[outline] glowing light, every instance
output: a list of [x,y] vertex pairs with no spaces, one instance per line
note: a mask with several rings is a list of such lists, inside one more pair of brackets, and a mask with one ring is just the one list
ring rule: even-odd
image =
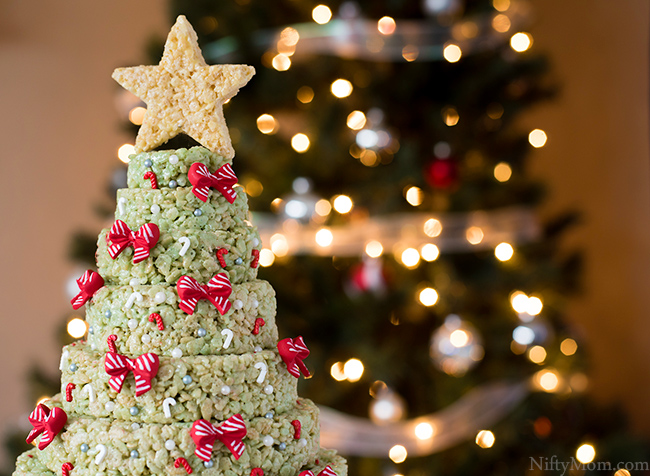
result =
[[419,263],[420,259],[420,255],[416,248],[407,248],[402,252],[401,256],[401,260],[404,265],[409,268],[415,268]]
[[256,197],[260,195],[263,191],[263,187],[262,183],[257,180],[253,179],[246,184],[245,189],[247,194],[252,197]]
[[533,330],[529,327],[525,326],[519,326],[514,329],[512,334],[513,340],[520,344],[525,346],[529,345],[533,343],[535,339],[535,334]]
[[516,291],[511,294],[510,298],[510,302],[512,307],[518,313],[523,313],[527,311],[528,300],[528,296],[524,293],[520,291]]
[[376,131],[368,129],[361,129],[356,135],[355,141],[360,147],[369,148],[377,146],[379,141],[379,136]]
[[287,27],[283,29],[280,36],[283,43],[290,46],[295,46],[298,42],[300,37],[299,32],[295,29],[291,27]]
[[275,254],[270,249],[264,248],[260,251],[260,255],[259,264],[263,267],[268,267],[272,265],[275,260]]
[[356,358],[352,358],[347,361],[344,365],[343,369],[346,379],[351,382],[355,382],[360,380],[364,372],[364,366],[362,362]]
[[532,316],[536,316],[541,312],[543,308],[543,304],[540,298],[533,296],[528,298],[526,306],[526,312]]
[[365,247],[365,252],[369,257],[376,258],[383,254],[383,245],[378,241],[374,240],[367,243]]
[[592,462],[595,458],[596,454],[595,448],[590,444],[585,443],[579,447],[576,451],[576,458],[580,463],[584,464],[588,464]]
[[129,156],[135,153],[135,149],[134,145],[130,144],[124,144],[118,148],[118,157],[123,163],[128,164],[130,160]]
[[332,17],[332,13],[329,7],[321,4],[315,7],[312,11],[312,17],[315,22],[322,25],[328,23]]
[[310,141],[308,136],[302,133],[298,133],[293,136],[291,140],[291,145],[293,149],[297,152],[302,153],[306,152],[310,146]]
[[462,52],[461,48],[457,45],[453,44],[448,44],[443,50],[443,56],[448,62],[453,63],[458,62],[462,56]]
[[346,376],[344,372],[344,367],[342,362],[336,362],[336,363],[332,365],[330,371],[332,378],[333,378],[337,381],[342,381],[346,380]]
[[495,247],[495,255],[499,261],[507,261],[511,259],[514,254],[514,250],[512,246],[508,243],[503,242]]
[[413,186],[408,188],[405,195],[406,200],[410,205],[414,206],[418,206],[422,203],[424,194],[420,188],[415,186]]
[[438,247],[435,244],[430,243],[423,245],[420,251],[421,256],[424,260],[428,262],[435,261],[439,256],[440,252]]
[[322,247],[327,247],[331,245],[333,241],[333,234],[329,229],[325,228],[321,228],[315,235],[315,240],[318,245]]
[[445,107],[442,112],[444,122],[448,126],[455,126],[459,121],[459,115],[457,111],[454,107]]
[[312,88],[308,86],[303,86],[298,90],[297,94],[297,98],[301,103],[305,104],[309,103],[313,100],[314,96],[314,92]]
[[574,355],[577,350],[578,346],[575,340],[570,338],[566,338],[561,342],[560,349],[563,354],[567,356],[569,356]]
[[437,303],[439,296],[437,292],[434,288],[428,287],[421,290],[419,294],[418,298],[421,304],[428,307],[435,305]]
[[146,111],[146,107],[138,106],[134,108],[129,112],[129,120],[135,125],[141,125],[143,122]]
[[335,211],[341,214],[346,214],[350,212],[353,207],[353,203],[350,197],[343,195],[339,195],[334,198],[332,204]]
[[529,349],[528,354],[528,359],[532,362],[538,364],[542,364],[545,360],[547,356],[547,352],[542,346],[536,345]]
[[362,164],[369,167],[373,167],[379,164],[380,160],[379,155],[375,151],[371,150],[364,150],[361,155],[360,160]]
[[420,440],[427,440],[433,437],[435,432],[433,426],[427,422],[423,422],[418,424],[415,428],[414,432],[416,437]]
[[481,228],[476,226],[471,226],[466,231],[466,238],[469,243],[473,245],[477,245],[477,244],[481,243],[484,237],[484,233]]
[[510,7],[510,0],[493,0],[492,4],[496,11],[502,12],[507,11]]
[[325,199],[321,199],[316,202],[315,207],[315,212],[319,215],[324,217],[329,215],[332,209],[332,207],[329,201]]
[[406,45],[402,50],[402,56],[407,62],[411,62],[416,60],[418,58],[419,54],[419,50],[417,46],[413,45]]
[[389,458],[395,463],[401,463],[405,461],[408,455],[407,451],[405,447],[401,445],[394,445],[389,451]]
[[344,98],[349,96],[353,92],[353,87],[350,81],[343,79],[337,79],[332,83],[330,88],[331,92],[335,97],[340,98]]
[[502,182],[506,182],[511,178],[512,172],[510,165],[504,162],[500,162],[495,166],[494,171],[494,176],[497,181]]
[[261,114],[257,119],[257,126],[260,131],[264,134],[274,134],[278,129],[278,123],[272,115],[268,114]]
[[477,434],[475,441],[478,446],[482,448],[490,448],[494,445],[495,441],[495,436],[491,431],[487,430],[480,430]]
[[365,125],[367,120],[365,114],[361,111],[355,110],[348,115],[346,123],[349,128],[353,130],[358,130],[362,129]]
[[449,336],[449,341],[454,347],[459,348],[466,346],[468,343],[470,338],[467,332],[461,329],[455,329]]
[[528,138],[529,142],[533,147],[537,148],[541,148],[546,144],[547,140],[547,136],[544,130],[539,129],[535,129],[530,132]]
[[538,384],[540,388],[549,393],[555,392],[558,388],[560,384],[560,380],[558,374],[553,370],[545,369],[540,371],[535,375],[535,379]]
[[86,322],[82,319],[78,318],[74,318],[67,323],[67,331],[70,336],[74,338],[80,338],[84,336],[87,330]]
[[423,230],[426,235],[430,237],[436,237],[440,235],[443,227],[440,221],[436,219],[432,218],[427,220],[424,224]]
[[302,200],[293,199],[286,202],[284,209],[284,213],[291,218],[302,218],[306,216],[308,212],[308,207]]
[[272,58],[272,67],[278,71],[287,71],[291,66],[291,59],[287,56],[283,54],[278,54]]
[[524,32],[520,32],[513,35],[510,40],[510,44],[511,48],[517,52],[523,52],[527,50],[531,47],[533,40],[531,35]]
[[396,28],[396,23],[393,17],[385,16],[379,19],[377,24],[377,28],[380,33],[384,35],[390,35],[394,33]]
[[631,476],[631,473],[625,469],[620,469],[614,473],[614,476]]
[[500,33],[505,33],[510,30],[511,26],[511,22],[510,18],[506,15],[502,14],[496,14],[492,21],[492,28],[496,31]]
[[270,241],[271,245],[271,249],[274,254],[279,257],[284,256],[288,253],[289,249],[288,243],[285,236],[279,233],[272,235]]
[[41,404],[46,402],[51,399],[49,396],[41,396],[37,401],[36,406],[40,405]]

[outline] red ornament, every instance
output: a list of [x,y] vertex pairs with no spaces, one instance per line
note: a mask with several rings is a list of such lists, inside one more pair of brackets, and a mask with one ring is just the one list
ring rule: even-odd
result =
[[175,460],[174,466],[179,469],[180,465],[182,465],[188,474],[192,474],[193,471],[190,465],[186,459],[182,457],[180,457]]
[[250,476],[264,476],[264,472],[261,468],[257,467],[251,470]]
[[54,438],[63,428],[67,422],[67,414],[60,407],[49,408],[43,404],[39,404],[29,416],[29,420],[33,427],[26,440],[27,443],[32,443],[36,437],[42,434],[38,447],[41,451],[48,446]]
[[73,391],[76,387],[77,386],[73,383],[68,383],[66,387],[65,396],[66,394],[66,401],[68,402],[72,402],[73,399],[72,394],[72,389]]
[[129,372],[133,372],[135,378],[136,388],[136,396],[140,396],[148,391],[152,388],[151,381],[157,374],[159,367],[159,359],[157,355],[153,353],[147,353],[140,356],[135,359],[131,359],[125,356],[116,353],[116,348],[115,344],[116,336],[111,334],[108,339],[109,352],[106,353],[105,360],[105,371],[110,375],[109,384],[117,393],[120,393],[125,379]]
[[310,373],[303,361],[310,353],[303,340],[302,336],[299,336],[294,339],[286,338],[278,342],[277,348],[282,359],[287,366],[287,369],[292,376],[299,378],[301,372],[307,378],[311,377]]
[[194,422],[190,431],[190,435],[196,446],[195,454],[203,461],[209,461],[210,459],[214,444],[219,439],[232,453],[237,461],[240,458],[246,448],[242,440],[247,434],[246,426],[242,417],[240,414],[235,414],[220,425],[216,426],[203,419]]
[[164,324],[161,316],[157,313],[151,313],[148,318],[149,322],[153,322],[155,321],[159,330],[164,330]]
[[157,178],[155,173],[151,171],[147,171],[144,175],[144,177],[143,177],[145,180],[150,179],[151,183],[151,188],[153,189],[157,189],[158,187]]
[[458,181],[458,166],[455,160],[451,159],[439,159],[435,158],[431,163],[427,165],[425,172],[425,178],[430,185],[434,188],[443,189],[449,189],[455,186]]
[[381,259],[367,259],[351,268],[351,273],[345,290],[352,298],[362,293],[371,292],[380,295],[386,291],[387,283],[386,276],[384,272],[383,263]]
[[91,270],[88,270],[80,277],[76,281],[81,291],[71,300],[72,307],[76,310],[85,304],[98,290],[104,286],[104,280],[99,274]]
[[291,423],[294,428],[294,439],[299,439],[301,435],[301,423],[298,419],[294,420]]
[[113,260],[128,246],[134,246],[134,252],[133,263],[136,264],[148,258],[150,254],[150,250],[157,244],[160,234],[158,226],[152,223],[143,224],[138,231],[134,233],[130,229],[124,222],[118,219],[114,223],[106,238],[109,245],[108,250],[110,256]]
[[226,199],[229,203],[233,203],[237,195],[233,188],[237,182],[237,178],[230,164],[226,164],[216,170],[214,174],[210,173],[206,165],[202,163],[196,162],[190,168],[188,172],[188,177],[193,186],[192,192],[202,201],[206,202],[211,188],[217,189]]
[[256,249],[253,249],[251,253],[253,259],[251,263],[251,268],[257,268],[259,263],[260,255],[260,250]]
[[218,260],[221,267],[225,269],[226,267],[226,262],[224,256],[226,254],[228,254],[228,250],[224,248],[220,248],[217,252],[216,255]]
[[188,314],[193,314],[199,300],[205,299],[211,302],[223,316],[231,308],[231,303],[228,299],[232,291],[232,286],[226,273],[219,273],[208,282],[207,285],[201,285],[195,279],[188,276],[182,276],[177,283],[177,290],[180,300],[180,308]]
[[67,462],[62,465],[62,476],[69,476],[71,470],[75,468],[74,467],[71,462]]

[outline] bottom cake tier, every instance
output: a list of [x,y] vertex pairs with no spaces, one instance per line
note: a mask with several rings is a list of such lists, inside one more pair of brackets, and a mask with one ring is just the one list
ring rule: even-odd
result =
[[[188,470],[178,460],[183,457],[193,472],[207,475],[250,476],[255,467],[261,469],[264,475],[297,476],[303,471],[310,470],[316,474],[328,465],[340,476],[347,474],[343,459],[321,449],[319,445],[319,415],[317,407],[309,400],[299,399],[292,410],[278,415],[270,414],[245,421],[246,434],[242,439],[244,449],[239,459],[218,439],[214,442],[209,461],[204,461],[195,455],[196,445],[190,434],[192,423],[159,424],[155,423],[135,423],[104,418],[70,417],[64,430],[43,450],[30,450],[19,457],[14,476],[33,474],[61,474],[63,465],[69,463],[74,467],[69,476],[94,476],[98,474],[138,476],[170,474],[187,474]],[[216,429],[223,422],[211,422]]]

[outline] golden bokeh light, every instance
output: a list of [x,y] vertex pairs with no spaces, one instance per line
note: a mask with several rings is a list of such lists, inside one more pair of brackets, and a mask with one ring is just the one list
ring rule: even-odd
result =
[[503,242],[496,246],[494,252],[497,259],[501,261],[507,261],[512,258],[514,254],[514,249],[509,243]]
[[337,381],[342,381],[346,380],[346,377],[344,371],[344,364],[341,362],[337,362],[331,366],[330,373],[332,377],[333,378]]
[[469,337],[468,333],[464,330],[460,329],[455,329],[449,336],[449,340],[452,345],[457,348],[463,347],[467,345],[469,341]]
[[262,267],[268,267],[270,266],[274,263],[275,259],[275,255],[271,250],[267,248],[263,248],[260,252],[260,256],[259,263]]
[[419,263],[420,259],[420,255],[417,249],[413,248],[406,248],[401,254],[400,258],[403,265],[409,268],[415,268]]
[[379,241],[373,240],[365,244],[365,252],[369,257],[373,258],[377,258],[383,254],[383,245]]
[[506,182],[511,178],[512,174],[512,170],[509,164],[504,162],[500,162],[495,166],[494,171],[494,176],[497,181],[502,182]]
[[405,197],[407,202],[411,205],[415,207],[421,205],[424,197],[423,191],[419,187],[411,186],[406,190]]
[[343,371],[347,380],[351,382],[355,382],[360,380],[363,374],[365,369],[363,364],[360,360],[355,358],[352,358],[345,362],[343,367]]
[[418,58],[419,54],[419,49],[417,46],[413,45],[406,45],[402,50],[402,56],[407,62],[411,62],[416,60]]
[[321,228],[316,232],[315,236],[315,240],[317,244],[321,247],[327,247],[331,245],[333,241],[333,234],[329,229],[325,228]]
[[547,356],[547,351],[541,346],[537,345],[532,347],[528,350],[527,356],[530,361],[537,364],[542,364],[545,360]]
[[451,127],[457,125],[459,121],[459,115],[457,111],[454,107],[448,106],[443,109],[442,112],[443,121],[444,121],[446,125]]
[[518,32],[512,36],[510,40],[510,44],[511,48],[517,52],[523,52],[529,49],[532,45],[533,41],[532,36],[528,33],[522,32]]
[[427,306],[425,307],[430,307],[436,304],[438,300],[439,296],[436,290],[430,287],[426,287],[420,291],[418,295],[418,299],[422,305]]
[[558,374],[555,370],[549,369],[541,370],[535,374],[534,379],[535,383],[543,390],[548,393],[552,393],[558,390],[560,383],[560,379]]
[[273,116],[269,114],[261,114],[257,119],[257,126],[260,132],[264,134],[273,134],[278,131],[279,124]]
[[431,243],[426,243],[428,244],[423,245],[420,251],[421,256],[424,261],[430,262],[434,261],[439,257],[440,253],[439,248],[435,244]]
[[502,12],[507,11],[510,7],[510,0],[493,0],[492,2],[493,6],[497,11]]
[[485,449],[490,448],[494,445],[495,441],[495,435],[491,431],[487,430],[480,430],[477,434],[475,441],[478,446]]
[[580,446],[576,451],[576,458],[580,463],[585,464],[589,464],[595,459],[596,453],[594,446],[590,444],[586,443]]
[[325,199],[321,199],[316,202],[315,206],[315,210],[316,214],[321,215],[319,216],[325,217],[329,215],[331,213],[332,207],[329,201]]
[[287,71],[291,66],[291,59],[287,56],[283,54],[278,54],[273,57],[271,64],[275,70],[280,71]]
[[291,145],[294,150],[299,153],[304,153],[309,149],[310,145],[310,140],[307,135],[302,133],[298,133],[293,136],[291,140]]
[[576,353],[578,346],[575,340],[571,338],[566,338],[561,342],[560,346],[560,350],[564,355],[569,356],[573,355]]
[[532,316],[535,316],[540,314],[543,308],[543,303],[540,297],[532,296],[528,298],[526,306],[526,312]]
[[252,179],[247,182],[245,186],[245,190],[248,195],[252,197],[256,197],[260,195],[263,191],[263,186],[261,182],[255,179]]
[[348,196],[344,195],[338,195],[333,199],[332,204],[335,211],[341,214],[346,214],[350,212],[353,207],[353,203],[352,199]]
[[338,98],[344,98],[350,96],[353,90],[353,87],[351,82],[347,80],[343,79],[337,79],[330,85],[330,90],[333,95]]
[[308,86],[303,86],[298,90],[297,94],[297,98],[301,103],[305,104],[309,103],[313,100],[314,96],[314,92],[312,88]]
[[362,130],[368,120],[365,115],[362,111],[356,110],[352,112],[347,116],[346,123],[347,127],[353,130]]
[[424,224],[423,230],[426,235],[430,237],[436,237],[440,235],[443,229],[442,224],[440,221],[434,218],[432,218],[427,220]]
[[454,44],[448,44],[443,50],[443,56],[448,62],[452,63],[456,63],[461,59],[462,55],[462,50],[458,45]]
[[480,227],[476,226],[470,226],[466,231],[466,238],[469,243],[473,245],[480,244],[483,240],[484,236],[484,232]]
[[135,125],[141,125],[143,122],[146,111],[146,107],[138,106],[134,108],[129,112],[129,120]]
[[315,7],[312,11],[312,19],[317,23],[322,25],[328,23],[332,17],[331,9],[327,6],[322,4]]
[[511,20],[507,15],[503,14],[496,14],[492,20],[492,28],[496,31],[500,33],[505,33],[510,30],[511,26]]
[[135,149],[134,145],[130,144],[124,144],[118,148],[118,157],[123,163],[128,164],[130,160],[129,156],[135,153]]
[[393,462],[398,464],[403,462],[407,459],[408,453],[405,447],[401,445],[394,445],[389,451],[389,457]]
[[529,142],[533,147],[538,148],[543,147],[546,143],[548,138],[544,130],[538,129],[533,129],[529,134],[528,138]]
[[396,27],[396,23],[393,17],[385,16],[378,20],[377,24],[377,28],[379,32],[383,35],[392,35],[395,31]]
[[527,312],[528,300],[528,296],[524,293],[520,291],[516,291],[510,294],[510,302],[513,309],[518,313],[523,313]]
[[276,256],[280,257],[284,256],[288,254],[289,248],[286,238],[283,234],[277,233],[270,238],[271,250]]
[[427,440],[431,439],[434,435],[435,431],[434,427],[428,422],[424,422],[417,424],[414,430],[415,436],[420,440]]
[[67,324],[67,331],[70,336],[74,338],[80,338],[84,336],[87,330],[87,323],[82,319],[77,317],[70,320]]

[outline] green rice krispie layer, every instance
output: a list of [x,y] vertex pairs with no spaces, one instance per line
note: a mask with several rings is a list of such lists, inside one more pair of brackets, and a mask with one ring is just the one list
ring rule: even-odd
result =
[[[176,287],[170,285],[106,286],[100,289],[86,305],[86,319],[89,325],[88,342],[91,349],[101,353],[108,351],[107,338],[114,333],[117,337],[116,345],[119,353],[131,357],[152,351],[160,356],[171,356],[173,351],[177,349],[184,355],[242,354],[254,352],[256,348],[275,349],[278,341],[277,327],[275,322],[276,304],[274,290],[267,281],[255,280],[241,284],[234,284],[229,299],[233,306],[222,316],[211,302],[203,300],[199,301],[193,314],[188,314],[180,309]],[[158,313],[162,318],[164,330],[159,330],[157,324],[148,320],[151,313]],[[258,317],[264,321],[257,335],[253,334]],[[232,330],[232,340],[228,348],[223,348],[229,333]]]
[[[90,351],[87,344],[77,343],[64,347],[68,365],[63,368],[61,379],[62,395],[69,383],[75,384],[71,402],[64,401],[61,405],[69,416],[86,415],[101,418],[115,418],[127,421],[153,423],[193,422],[201,418],[223,420],[238,412],[245,418],[264,415],[271,411],[279,414],[290,410],[295,404],[297,396],[297,380],[289,374],[277,351],[269,350],[238,355],[212,356],[184,356],[180,358],[160,357],[158,374],[151,380],[152,389],[136,398],[134,377],[128,374],[119,394],[108,385],[110,377],[104,366],[105,355]],[[169,402],[169,416],[165,416],[164,401],[171,397],[175,403]]]
[[[170,181],[175,181],[177,186],[184,187],[192,186],[187,177],[190,166],[197,161],[206,165],[211,173],[223,165],[232,162],[203,147],[199,146],[186,149],[143,152],[131,155],[128,167],[127,182],[129,188],[151,189],[151,181],[143,177],[149,170],[156,174],[158,185],[160,189],[170,188]],[[151,161],[151,167],[146,166],[146,160]]]
[[[191,423],[151,424],[144,423],[140,424],[120,420],[70,417],[64,430],[56,436],[49,446],[36,454],[30,453],[38,458],[39,468],[45,467],[59,475],[63,463],[70,462],[74,467],[73,476],[94,476],[98,474],[120,474],[132,476],[155,474],[183,474],[173,466],[177,457],[184,457],[196,473],[210,475],[250,475],[252,469],[260,467],[266,475],[295,476],[304,466],[315,465],[319,455],[319,436],[318,409],[310,400],[300,399],[288,413],[245,419],[248,434],[242,439],[246,449],[238,461],[223,444],[217,441],[212,452],[213,468],[207,469],[204,464],[194,453],[196,446],[190,436]],[[15,475],[28,474],[34,465],[27,454],[19,458]],[[105,457],[97,463],[98,450],[97,445],[104,445],[106,449]],[[295,438],[294,420],[299,420],[301,424],[300,438]],[[222,420],[210,420],[212,424],[220,425]]]
[[[114,259],[109,255],[106,237],[109,230],[105,229],[99,234],[96,258],[99,273],[107,284],[128,284],[135,281],[139,284],[156,284],[164,282],[174,284],[183,275],[188,275],[202,283],[207,282],[219,272],[227,272],[231,283],[239,283],[255,279],[257,275],[257,267],[250,266],[254,262],[253,250],[261,248],[259,236],[255,227],[246,224],[238,225],[227,231],[196,231],[173,228],[161,233],[157,244],[150,252],[150,257],[133,265],[133,248],[127,248]],[[219,249],[225,249],[228,253],[223,255],[226,265],[223,269],[216,254]],[[184,242],[189,238],[189,248]]]
[[[282,476],[297,476],[303,471],[310,470],[316,475],[328,465],[335,471],[338,476],[347,476],[347,465],[345,461],[342,457],[337,455],[335,451],[321,448],[315,459],[318,463],[311,463],[304,466],[297,471],[286,474],[283,473]],[[20,455],[17,461],[16,470],[12,476],[59,476],[49,469],[41,462],[39,456],[40,452],[36,449],[32,449]],[[215,467],[210,468],[200,467],[192,471],[205,476],[223,476],[221,470]],[[181,465],[179,468],[171,468],[167,474],[174,476],[184,476],[188,475]],[[111,475],[120,476],[125,474],[118,469],[111,471]],[[143,475],[153,475],[146,466]],[[280,473],[265,473],[265,476],[280,476]],[[96,474],[106,474],[98,471]]]

